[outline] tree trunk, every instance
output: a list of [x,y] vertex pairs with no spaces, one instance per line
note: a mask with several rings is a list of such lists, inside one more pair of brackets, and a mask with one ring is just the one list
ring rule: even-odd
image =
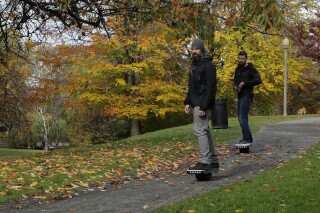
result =
[[[128,71],[127,74],[127,81],[128,85],[132,86],[133,85],[138,85],[140,81],[140,73],[132,71]],[[130,135],[133,136],[141,134],[140,127],[140,121],[136,119],[132,119],[131,122],[131,130]]]
[[131,121],[131,132],[130,136],[133,136],[140,135],[140,124],[139,120],[133,119]]
[[277,105],[277,113],[278,115],[282,115],[283,113],[283,97],[282,95],[282,99],[280,99]]
[[38,107],[37,110],[38,113],[41,117],[43,128],[44,133],[43,137],[44,143],[44,150],[47,151],[49,150],[49,136],[48,138],[50,129],[49,123],[48,125],[45,118],[45,113],[43,109],[44,108]]
[[[136,31],[132,28],[130,28],[130,25],[133,21],[133,15],[131,11],[127,11],[125,15],[124,21],[124,25],[126,32],[126,34],[129,36]],[[127,79],[127,84],[131,86],[136,85],[138,85],[140,82],[140,75],[138,72],[130,71],[132,70],[128,71],[126,75]],[[133,136],[138,135],[141,133],[140,130],[140,121],[136,119],[132,119],[131,122],[131,130],[130,135]],[[128,64],[132,64],[134,61],[134,60],[130,54],[129,55],[130,49],[127,49],[127,62]],[[133,5],[132,0],[126,0],[126,4],[127,6],[131,6]]]

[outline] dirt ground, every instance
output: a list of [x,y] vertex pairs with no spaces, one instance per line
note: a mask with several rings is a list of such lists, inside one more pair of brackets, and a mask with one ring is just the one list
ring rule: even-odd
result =
[[240,154],[238,150],[234,148],[233,143],[222,145],[224,150],[228,150],[228,152],[219,154],[221,168],[219,173],[214,174],[211,181],[198,182],[193,175],[186,175],[186,169],[189,165],[180,168],[178,174],[165,176],[157,179],[144,181],[131,179],[127,185],[122,185],[114,186],[107,183],[105,191],[94,191],[81,194],[72,198],[53,202],[44,202],[41,204],[28,201],[16,201],[0,206],[0,212],[12,213],[15,212],[24,212],[28,213],[45,212],[55,213],[66,212],[88,213],[109,212],[125,213],[150,211],[153,209],[205,192],[216,189],[228,184],[252,177],[296,156],[304,149],[320,141],[320,117],[284,122],[263,126],[261,130],[254,136],[254,142],[249,154]]

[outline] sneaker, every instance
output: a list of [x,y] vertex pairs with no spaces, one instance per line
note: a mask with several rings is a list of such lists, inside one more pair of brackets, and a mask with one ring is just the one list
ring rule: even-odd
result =
[[195,165],[190,167],[189,170],[198,170],[200,168],[200,164],[202,163],[199,162]]
[[207,170],[212,169],[212,168],[211,164],[207,164],[199,162],[194,166],[190,167],[189,170]]
[[241,145],[247,144],[251,144],[252,142],[253,141],[249,142],[251,141],[241,140],[237,143],[239,144],[243,144]]

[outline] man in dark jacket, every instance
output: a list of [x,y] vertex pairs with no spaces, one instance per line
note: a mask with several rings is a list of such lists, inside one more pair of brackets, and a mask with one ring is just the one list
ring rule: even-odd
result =
[[251,144],[253,141],[252,135],[249,127],[248,120],[248,116],[251,105],[253,101],[253,97],[254,95],[253,91],[254,86],[261,84],[262,82],[259,72],[255,68],[252,63],[247,63],[247,59],[248,57],[246,51],[241,51],[238,55],[238,65],[235,71],[234,78],[234,88],[237,93],[238,101],[237,100],[238,110],[238,118],[242,131],[242,140],[239,141],[239,144]]
[[188,92],[184,102],[185,106],[185,112],[189,114],[192,109],[193,117],[193,125],[194,133],[198,140],[200,152],[199,162],[194,166],[189,169],[192,170],[205,170],[213,168],[219,168],[218,157],[217,157],[212,137],[210,133],[209,125],[209,121],[211,114],[211,110],[214,106],[217,82],[216,77],[216,69],[212,62],[212,57],[209,56],[205,49],[203,40],[195,39],[191,45],[192,59],[192,63],[189,75],[188,86]]

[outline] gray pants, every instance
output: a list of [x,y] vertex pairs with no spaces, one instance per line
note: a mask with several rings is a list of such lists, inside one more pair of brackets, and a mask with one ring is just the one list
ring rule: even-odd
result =
[[211,115],[211,111],[209,108],[206,112],[206,113],[205,117],[201,118],[199,116],[199,108],[201,107],[195,107],[192,109],[193,115],[193,125],[194,133],[198,140],[198,141],[200,152],[199,162],[209,164],[214,163],[218,163],[218,157],[217,157],[213,141],[213,139],[210,132],[209,126],[209,122]]

